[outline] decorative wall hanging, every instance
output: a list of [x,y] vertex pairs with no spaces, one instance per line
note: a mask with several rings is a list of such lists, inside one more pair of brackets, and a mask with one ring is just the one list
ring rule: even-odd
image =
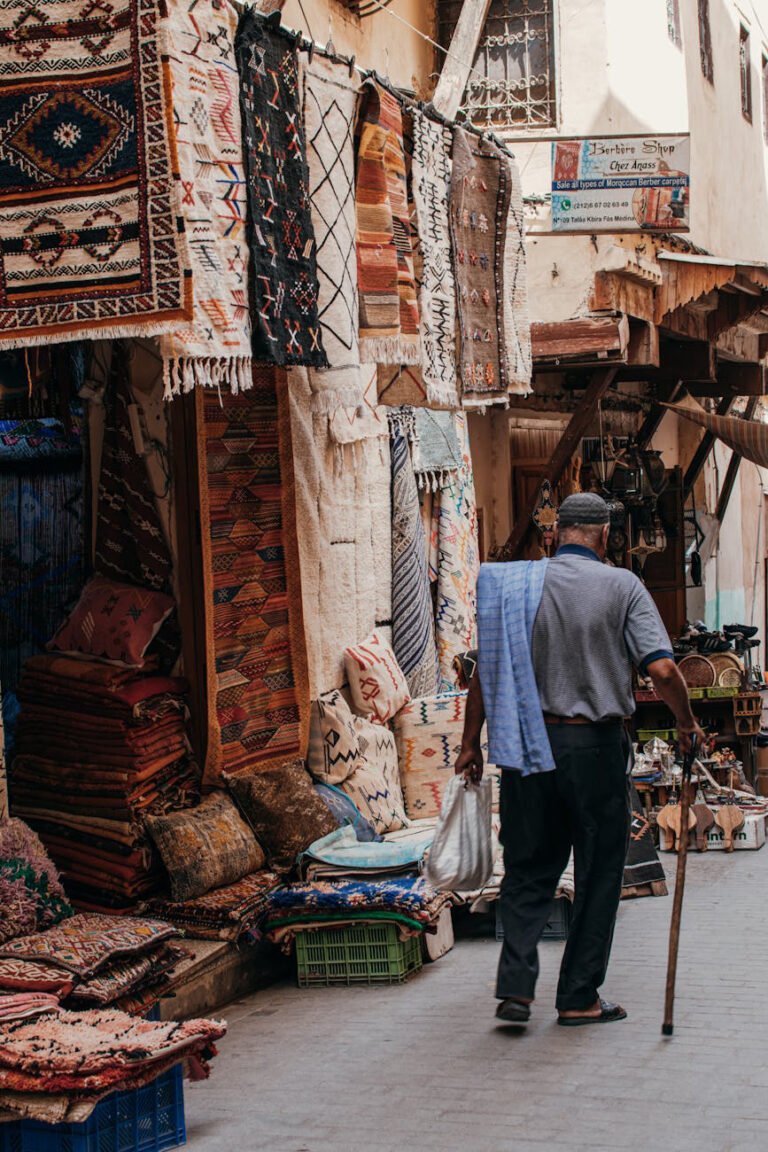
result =
[[278,764],[303,751],[308,731],[308,696],[300,594],[291,582],[297,580],[297,564],[286,561],[287,537],[295,528],[291,511],[285,517],[286,482],[278,440],[277,384],[274,371],[263,369],[254,372],[253,388],[241,396],[224,398],[223,406],[216,391],[206,390],[199,398],[200,489],[207,609],[207,649],[212,665],[209,671],[209,733],[205,780],[212,785],[222,773]]
[[194,280],[194,316],[191,324],[181,324],[161,341],[167,397],[198,385],[224,386],[234,392],[251,387],[251,328],[248,297],[249,258],[246,231],[246,192],[239,96],[239,79],[233,51],[237,20],[233,6],[215,0],[170,0],[168,21],[176,146],[178,154],[182,212],[185,220]]
[[529,333],[527,314],[516,312],[525,306],[524,251],[522,247],[522,202],[517,202],[520,190],[507,155],[489,141],[476,139],[463,129],[455,128],[450,203],[451,227],[459,313],[461,353],[460,364],[463,400],[478,403],[504,402],[510,392],[526,394],[530,388],[530,370],[526,367]]
[[554,541],[554,536],[557,525],[557,508],[554,502],[552,486],[548,480],[544,480],[540,487],[538,501],[532,516],[533,521],[541,536],[541,543],[548,556]]
[[345,368],[359,364],[358,322],[359,316],[356,255],[355,156],[354,134],[359,82],[351,78],[348,69],[319,56],[302,63],[301,75],[303,115],[309,173],[309,191],[311,215],[315,235],[319,289],[318,314],[324,348],[331,368]]
[[401,109],[395,97],[372,81],[365,84],[364,102],[359,131],[356,195],[358,280],[360,299],[360,353],[362,361],[395,365],[420,362],[419,319],[410,231]]
[[71,0],[31,9],[26,0],[10,0],[0,15],[0,94],[2,98],[0,121],[0,346],[28,346],[49,341],[156,334],[169,331],[192,316],[192,285],[174,170],[166,33],[159,0],[117,0],[106,10]]
[[254,10],[245,10],[240,20],[236,41],[236,55],[240,78],[241,108],[247,176],[250,265],[254,359],[280,365],[328,366],[318,315],[318,284],[315,241],[310,213],[309,185],[299,83],[296,43],[272,29]]

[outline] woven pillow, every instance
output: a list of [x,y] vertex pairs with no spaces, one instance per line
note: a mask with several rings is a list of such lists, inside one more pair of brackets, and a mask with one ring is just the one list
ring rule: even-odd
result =
[[335,830],[339,826],[325,804],[315,791],[312,780],[302,760],[296,759],[274,769],[224,776],[225,781],[258,839],[264,846],[271,867],[282,870],[292,869],[299,855],[315,841]]
[[231,884],[251,873],[260,870],[264,864],[264,853],[250,829],[240,815],[235,804],[224,792],[216,792],[205,798],[197,807],[146,818],[147,829],[156,845],[169,876],[172,898],[179,902],[199,897],[212,889]]
[[19,818],[0,820],[0,943],[48,929],[74,914],[68,903],[56,869],[37,834]]
[[343,695],[337,690],[323,695],[312,703],[308,765],[309,771],[319,782],[338,786],[357,768],[363,764],[357,733],[354,724],[354,717]]
[[363,643],[347,648],[344,655],[346,674],[355,707],[363,716],[373,715],[382,723],[387,723],[410,699],[406,679],[397,661],[391,646],[377,629]]
[[113,581],[103,576],[95,576],[85,584],[78,604],[47,645],[47,649],[76,654],[81,654],[137,668],[143,667],[145,654],[163,623],[176,607],[173,598],[163,593]]
[[404,807],[398,767],[397,752],[393,733],[390,729],[358,716],[355,720],[362,754],[366,762],[343,783],[342,789],[353,801],[364,817],[370,821],[377,833],[384,834],[407,826],[408,821]]
[[454,765],[461,748],[467,692],[453,692],[435,696],[418,698],[410,701],[395,717],[394,730],[406,813],[410,819],[438,818],[440,811],[444,786],[454,773]]

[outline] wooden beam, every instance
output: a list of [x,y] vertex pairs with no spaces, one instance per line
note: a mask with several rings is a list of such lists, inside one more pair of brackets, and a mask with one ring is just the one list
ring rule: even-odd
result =
[[658,368],[661,364],[659,331],[655,324],[642,321],[636,321],[630,317],[629,325],[630,329],[629,343],[627,353],[628,364]]
[[[721,525],[728,507],[738,474],[742,457],[734,451],[731,457],[722,487],[718,497],[716,517]],[[757,397],[753,397],[748,402],[744,412],[743,419],[752,420],[757,404]]]
[[[683,503],[686,503],[701,472],[714,446],[716,437],[710,432],[706,431],[703,436],[686,471],[683,482]],[[716,410],[718,415],[727,415],[734,399],[730,396],[722,398]]]
[[[588,427],[595,417],[601,400],[610,387],[616,374],[615,366],[596,370],[592,375],[590,382],[541,475],[541,480],[549,480],[553,488],[557,486]],[[533,528],[532,516],[538,501],[538,492],[536,490],[528,507],[518,511],[513,529],[507,541],[492,557],[496,560],[514,560],[523,548]]]
[[598,359],[622,360],[626,358],[630,336],[629,324],[626,315],[599,317],[585,316],[570,320],[551,323],[535,322],[531,324],[532,353],[536,367],[541,369],[546,365],[574,364],[587,361],[594,366]]
[[451,120],[455,118],[461,106],[473,63],[483,32],[491,0],[464,0],[435,91],[432,102],[437,111]]
[[756,397],[762,396],[765,392],[765,368],[762,363],[752,362],[740,362],[721,360],[718,364],[717,376],[720,381],[735,394]]
[[685,386],[682,380],[672,382],[666,381],[660,386],[658,397],[647,414],[638,432],[637,438],[638,448],[643,449],[649,444],[658,428],[667,410],[662,405],[668,403],[674,403],[679,397]]

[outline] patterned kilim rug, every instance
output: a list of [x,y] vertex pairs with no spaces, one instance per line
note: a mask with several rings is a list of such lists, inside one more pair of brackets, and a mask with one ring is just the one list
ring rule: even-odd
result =
[[665,882],[666,876],[655,846],[649,822],[646,816],[639,795],[633,783],[630,792],[632,814],[627,854],[623,876],[622,887],[623,891],[652,884]]
[[437,690],[437,661],[425,539],[419,503],[417,486],[408,443],[397,418],[391,420],[392,504],[392,646],[406,679],[411,697],[429,696]]
[[300,594],[288,586],[296,576],[295,565],[286,561],[276,379],[272,369],[255,370],[250,392],[221,400],[217,391],[207,390],[198,397],[199,426],[198,443],[204,447],[200,479],[201,511],[204,527],[208,614],[208,650],[214,661],[209,683],[209,732],[205,779],[214,784],[223,770],[231,773],[256,766],[282,763],[304,748],[308,706]]
[[195,314],[193,322],[161,340],[167,395],[190,390],[195,384],[222,386],[234,392],[251,387],[251,327],[248,306],[248,249],[246,233],[246,192],[239,96],[239,81],[234,51],[237,16],[233,5],[215,0],[171,0],[169,7],[170,62],[173,85],[173,108],[181,185],[181,204],[186,222],[194,277]]
[[117,0],[107,8],[67,0],[30,7],[26,0],[8,0],[0,14],[0,344],[11,347],[57,340],[152,334],[167,331],[191,315],[192,292],[173,176],[169,84],[159,0]]

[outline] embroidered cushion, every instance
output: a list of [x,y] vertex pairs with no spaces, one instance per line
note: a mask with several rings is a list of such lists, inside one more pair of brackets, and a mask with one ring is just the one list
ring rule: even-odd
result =
[[393,733],[390,729],[358,716],[355,720],[361,750],[365,763],[353,773],[342,785],[343,790],[353,801],[364,817],[368,819],[378,834],[399,830],[407,825],[408,821],[404,807],[398,767],[397,751]]
[[381,723],[387,723],[410,699],[406,679],[397,661],[393,650],[379,630],[374,630],[363,643],[345,649],[345,669],[355,708],[364,716],[374,715]]
[[454,763],[461,749],[467,692],[453,692],[435,696],[418,698],[411,701],[399,712],[393,721],[406,814],[411,819],[437,818],[440,813],[443,788],[454,773]]
[[339,788],[329,784],[317,783],[314,789],[327,806],[340,827],[346,825],[351,826],[358,842],[372,842],[381,840],[382,836],[378,834],[370,821],[363,816],[350,797]]
[[85,584],[78,604],[47,645],[48,649],[74,654],[78,653],[137,668],[143,667],[145,654],[163,623],[173,611],[175,605],[172,597],[159,592],[116,582],[101,576],[95,576]]
[[197,807],[146,818],[147,827],[156,845],[169,876],[172,897],[176,901],[185,901],[204,894],[214,888],[230,884],[264,867],[264,853],[251,830],[241,816],[231,798],[223,792],[216,792],[205,798]]
[[257,837],[264,847],[271,867],[284,870],[292,868],[298,855],[312,843],[336,829],[337,824],[324,802],[317,794],[310,776],[302,760],[296,759],[274,769],[223,776],[225,781]]
[[319,782],[335,785],[341,784],[354,770],[363,764],[357,733],[354,724],[354,717],[341,691],[335,690],[320,697],[312,703],[308,765],[309,771]]

